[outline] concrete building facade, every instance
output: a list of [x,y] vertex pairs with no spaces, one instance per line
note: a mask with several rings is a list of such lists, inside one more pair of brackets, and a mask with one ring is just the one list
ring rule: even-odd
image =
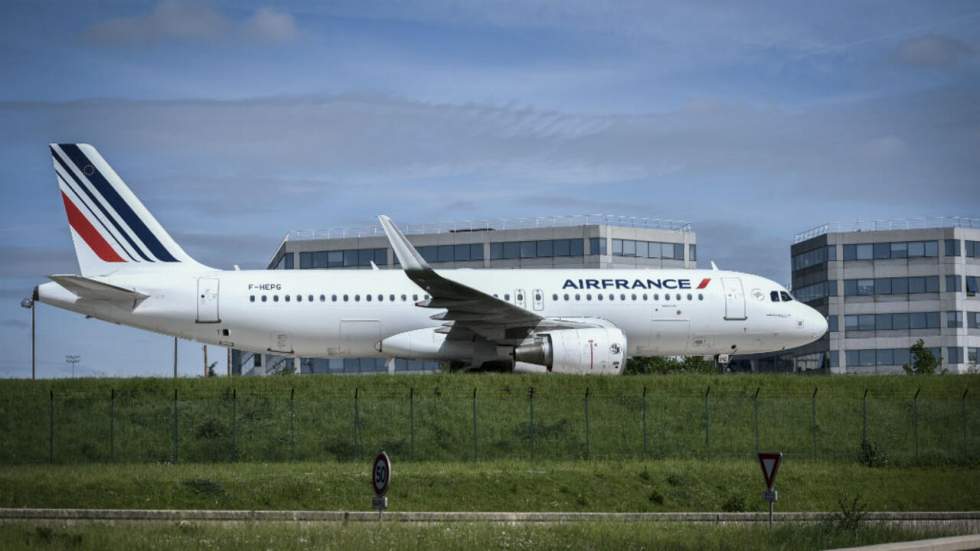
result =
[[789,354],[793,370],[828,369],[834,373],[901,373],[910,360],[909,348],[920,339],[952,374],[976,371],[980,343],[980,297],[977,293],[980,276],[980,219],[946,218],[940,219],[860,223],[852,226],[824,225],[799,234],[791,248],[792,284],[794,296],[828,316],[829,332],[822,340]]
[[[502,268],[509,269],[532,268],[633,268],[642,269],[671,268],[692,269],[696,267],[697,246],[695,234],[690,224],[677,221],[597,215],[510,220],[506,219],[434,225],[408,226],[401,228],[423,257],[436,268]],[[377,227],[289,232],[275,252],[269,264],[269,269],[373,269],[372,263],[380,269],[397,269],[397,263],[381,228]],[[269,355],[255,356],[234,351],[232,372],[256,374],[278,372],[285,369],[301,373],[345,373],[419,371],[431,370],[438,366],[431,362],[400,360],[386,362],[380,359],[281,358]]]

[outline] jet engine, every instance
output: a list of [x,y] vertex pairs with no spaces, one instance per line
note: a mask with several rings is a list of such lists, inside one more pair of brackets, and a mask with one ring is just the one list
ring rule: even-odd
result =
[[514,349],[513,356],[515,361],[543,366],[548,372],[583,374],[619,374],[625,365],[627,346],[626,336],[620,329],[611,327],[582,329],[563,329],[537,334],[522,343]]

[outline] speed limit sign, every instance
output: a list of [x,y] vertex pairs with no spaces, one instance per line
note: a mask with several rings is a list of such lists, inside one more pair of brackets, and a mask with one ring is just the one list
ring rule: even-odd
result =
[[391,463],[387,454],[383,451],[376,456],[373,464],[372,473],[372,484],[376,496],[381,497],[385,496],[389,488],[391,477]]

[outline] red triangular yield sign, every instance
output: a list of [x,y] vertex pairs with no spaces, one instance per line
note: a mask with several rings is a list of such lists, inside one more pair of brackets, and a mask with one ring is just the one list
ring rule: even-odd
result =
[[767,487],[767,489],[772,490],[774,483],[783,455],[782,453],[768,452],[759,452],[758,457],[759,461]]

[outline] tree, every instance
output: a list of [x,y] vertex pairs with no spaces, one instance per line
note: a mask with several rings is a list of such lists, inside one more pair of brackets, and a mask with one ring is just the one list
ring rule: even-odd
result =
[[910,354],[911,364],[903,364],[903,370],[910,375],[930,375],[938,373],[945,373],[946,369],[941,369],[941,358],[936,358],[930,349],[926,348],[922,339],[920,339],[910,347]]

